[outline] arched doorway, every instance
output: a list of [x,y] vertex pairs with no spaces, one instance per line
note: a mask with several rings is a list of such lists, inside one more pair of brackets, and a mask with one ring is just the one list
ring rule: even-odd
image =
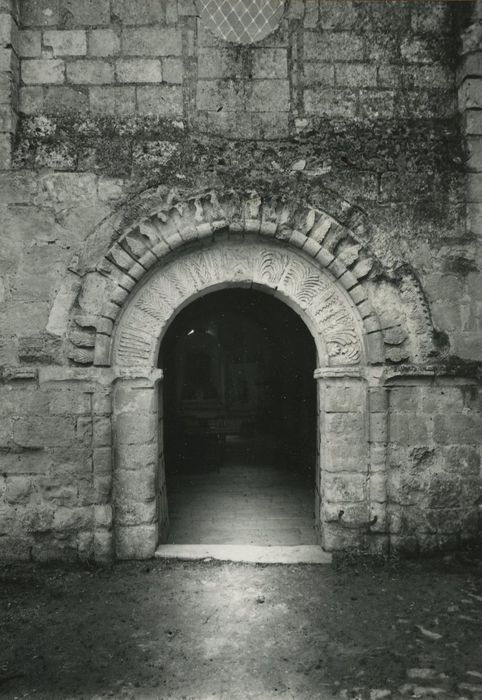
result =
[[162,342],[159,360],[163,373],[165,459],[170,527],[169,541],[178,544],[225,544],[290,545],[315,543],[316,384],[312,376],[317,362],[315,343],[305,324],[295,312],[273,296],[257,290],[232,288],[214,292],[192,302],[179,313],[171,324]]
[[[100,336],[96,351],[100,362],[106,346],[114,372],[113,415],[114,473],[113,485],[115,553],[120,559],[153,557],[159,543],[166,542],[169,532],[168,491],[166,485],[163,425],[169,418],[170,408],[162,399],[164,388],[163,370],[158,367],[160,349],[172,323],[194,301],[217,291],[238,288],[257,290],[285,304],[307,325],[316,347],[317,423],[316,519],[316,527],[322,545],[328,550],[364,545],[367,523],[374,523],[374,495],[380,505],[380,522],[385,508],[384,472],[377,467],[385,464],[386,423],[377,391],[368,397],[368,389],[373,384],[376,390],[379,374],[366,363],[375,364],[383,355],[383,337],[364,291],[338,263],[323,268],[319,258],[277,240],[257,240],[229,232],[216,235],[216,240],[206,243],[202,240],[166,257],[148,272],[140,265],[131,273],[143,276],[137,287],[133,278],[123,279],[127,286],[136,286],[130,295],[124,287],[117,299],[128,297],[119,315],[114,301],[104,312],[116,317],[112,343],[108,335]],[[378,470],[372,474],[369,467],[373,461]]]

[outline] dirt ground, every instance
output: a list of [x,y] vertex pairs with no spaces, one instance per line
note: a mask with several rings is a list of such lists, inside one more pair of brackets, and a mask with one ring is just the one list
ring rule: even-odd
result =
[[191,563],[175,562],[121,563],[110,569],[20,565],[0,568],[0,696],[6,698],[134,698],[259,699],[284,698],[366,698],[373,700],[403,697],[482,698],[482,555],[462,555],[421,562],[405,561],[382,565],[364,562],[343,562],[330,566],[241,565],[208,561]]

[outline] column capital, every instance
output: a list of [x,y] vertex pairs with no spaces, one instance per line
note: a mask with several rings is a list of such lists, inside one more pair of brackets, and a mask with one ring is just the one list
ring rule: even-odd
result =
[[113,381],[117,384],[126,381],[135,382],[146,387],[153,387],[163,379],[163,370],[158,368],[140,367],[130,367],[128,368],[114,368],[114,377]]
[[364,378],[364,373],[362,368],[358,366],[338,366],[334,367],[320,367],[315,369],[313,374],[314,378],[319,380],[322,379],[351,378],[360,379]]

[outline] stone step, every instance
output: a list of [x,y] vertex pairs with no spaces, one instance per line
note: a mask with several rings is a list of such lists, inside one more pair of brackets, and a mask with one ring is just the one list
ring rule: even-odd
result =
[[269,546],[230,544],[166,544],[158,547],[155,554],[156,558],[165,559],[198,560],[213,559],[221,561],[274,564],[280,563],[287,564],[330,564],[332,560],[331,554],[324,551],[317,545]]

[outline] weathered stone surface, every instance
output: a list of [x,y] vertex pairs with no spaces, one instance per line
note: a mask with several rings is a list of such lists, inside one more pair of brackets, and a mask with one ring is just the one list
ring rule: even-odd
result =
[[75,440],[75,422],[71,417],[45,416],[34,416],[30,417],[22,417],[15,421],[13,433],[13,439],[15,443],[22,447],[31,447],[60,446],[71,445]]
[[155,525],[146,525],[142,526],[122,527],[117,528],[115,542],[116,555],[120,559],[144,559],[151,558],[154,554],[157,543],[157,529]]
[[[120,388],[116,370],[157,366],[159,337],[179,307],[214,284],[260,284],[297,307],[317,339],[320,370],[361,365],[358,376],[319,379],[318,419],[321,483],[325,507],[325,546],[384,553],[390,534],[392,550],[434,548],[476,536],[476,499],[480,497],[481,406],[478,387],[482,318],[480,232],[482,225],[482,155],[480,25],[474,24],[457,37],[456,9],[445,3],[288,3],[282,26],[260,42],[244,46],[223,42],[200,22],[196,2],[150,0],[24,0],[17,26],[5,4],[0,33],[0,136],[2,248],[0,255],[0,448],[0,513],[5,516],[1,540],[7,557],[110,559],[115,538],[120,556],[152,556],[157,539],[156,478],[163,483],[162,436],[156,389]],[[184,245],[195,247],[199,238],[206,253],[182,266],[182,274],[158,288],[149,297],[146,280]],[[254,234],[270,237],[287,258],[265,260],[255,276],[245,263],[256,249]],[[100,388],[95,377],[53,381],[53,375],[94,361],[113,372]],[[245,232],[235,255],[220,257],[224,229]],[[132,334],[118,330],[134,308],[132,290],[145,288]],[[330,291],[319,277],[299,273],[316,258],[313,269],[328,268]],[[377,515],[377,522],[368,529],[349,528]],[[160,497],[164,529],[169,494]],[[452,47],[460,45],[463,56],[457,67]],[[112,333],[122,351],[112,357]],[[322,285],[315,305],[312,290]]]
[[26,85],[35,84],[58,84],[65,82],[65,64],[63,60],[59,59],[27,59],[22,64],[22,78]]
[[113,56],[117,55],[120,50],[120,36],[112,29],[96,29],[88,32],[88,54],[92,56],[102,57]]
[[133,29],[124,29],[122,33],[122,53],[126,55],[141,56],[180,56],[182,53],[182,45],[181,34],[178,29],[174,30],[165,28],[149,27],[141,27]]
[[55,57],[60,56],[81,56],[87,54],[87,49],[86,32],[78,30],[48,30],[43,33],[43,40],[44,46],[51,48]]

